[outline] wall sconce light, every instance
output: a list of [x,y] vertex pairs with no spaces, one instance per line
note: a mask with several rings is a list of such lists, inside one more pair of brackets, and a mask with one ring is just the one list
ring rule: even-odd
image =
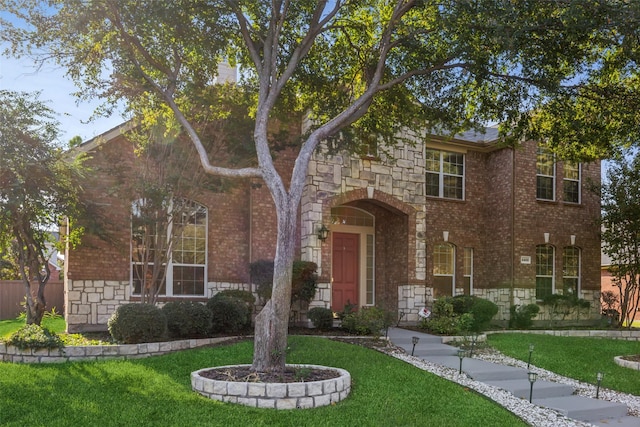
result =
[[323,223],[319,229],[318,228],[317,235],[318,239],[322,241],[323,242],[325,242],[328,237],[329,231],[329,230]]
[[538,374],[534,372],[528,372],[528,379],[530,383],[530,393],[529,400],[530,404],[532,402],[533,384],[536,382]]
[[596,395],[596,399],[600,398],[599,397],[599,391],[602,379],[604,374],[601,372],[597,372],[597,377],[596,375],[597,381],[597,386]]
[[528,360],[527,369],[529,369],[531,361],[531,357],[534,350],[534,344],[530,343],[529,346],[529,355]]
[[576,240],[576,236],[572,234],[571,236],[570,234],[570,238],[571,246],[575,246]]
[[544,239],[545,243],[549,243],[549,241],[550,233],[546,232],[544,234]]
[[413,346],[411,356],[414,356],[414,353],[415,347],[419,340],[419,337],[413,336],[412,338],[412,342]]
[[449,232],[447,231],[443,231],[443,238],[444,242],[448,242],[449,234]]

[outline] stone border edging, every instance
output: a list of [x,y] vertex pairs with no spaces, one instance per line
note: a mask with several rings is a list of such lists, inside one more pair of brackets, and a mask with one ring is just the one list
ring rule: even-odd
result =
[[640,330],[497,330],[493,331],[486,331],[486,334],[515,333],[532,334],[540,334],[557,336],[578,337],[585,337],[604,338],[619,339],[631,341],[640,341]]
[[216,338],[193,339],[163,342],[117,345],[70,346],[62,349],[22,349],[0,342],[0,361],[18,363],[59,363],[79,361],[93,361],[103,359],[129,359],[142,358],[170,353],[175,351],[196,348],[214,344],[234,339],[236,337],[220,337]]
[[621,356],[615,356],[614,359],[615,363],[620,366],[631,369],[636,370],[640,370],[640,362],[637,362],[623,359]]
[[349,395],[351,386],[351,377],[349,372],[343,369],[316,365],[302,364],[288,364],[287,367],[332,370],[339,372],[340,376],[336,378],[317,381],[282,383],[241,382],[217,380],[201,377],[200,372],[216,369],[247,366],[252,365],[233,365],[205,368],[191,373],[191,379],[192,389],[202,395],[211,399],[226,402],[235,403],[258,408],[287,409],[302,409],[326,406],[343,400]]

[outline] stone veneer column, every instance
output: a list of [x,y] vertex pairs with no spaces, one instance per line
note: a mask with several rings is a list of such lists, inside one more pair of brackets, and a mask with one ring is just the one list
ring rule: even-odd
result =
[[[383,193],[411,206],[417,210],[415,228],[406,231],[415,237],[416,244],[414,257],[415,261],[415,271],[411,274],[418,280],[426,280],[426,251],[425,234],[426,230],[425,195],[425,163],[423,146],[419,143],[414,147],[402,144],[390,149],[393,159],[382,156],[381,160],[351,156],[347,154],[337,155],[329,155],[322,151],[323,147],[318,148],[311,159],[306,184],[301,203],[301,256],[303,260],[315,262],[318,266],[318,273],[321,277],[323,273],[322,256],[322,243],[316,237],[317,230],[322,224],[329,225],[325,203],[336,196],[358,190],[366,189],[369,197],[375,191]],[[317,305],[327,304],[330,299],[330,293],[328,299],[324,301],[324,297],[311,303]],[[410,135],[401,135],[405,137],[418,137]]]

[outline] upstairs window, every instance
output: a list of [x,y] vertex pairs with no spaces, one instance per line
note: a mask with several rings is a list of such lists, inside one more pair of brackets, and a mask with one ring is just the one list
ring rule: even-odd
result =
[[431,149],[426,149],[426,194],[429,196],[452,199],[464,200],[464,154]]
[[580,286],[580,249],[574,246],[572,246],[563,248],[563,295],[571,295],[578,296]]
[[433,271],[434,275],[434,298],[437,298],[445,296],[452,296],[454,292],[455,252],[455,247],[451,244],[444,243],[438,244],[434,247],[434,267]]
[[554,293],[554,272],[555,268],[554,261],[554,247],[550,245],[540,245],[536,247],[536,299],[541,300]]
[[155,203],[142,199],[133,203],[132,210],[132,242],[131,263],[133,295],[141,295],[145,300],[159,296],[204,296],[207,255],[207,211],[205,207],[195,202],[183,199],[174,199],[167,202]]
[[538,146],[536,160],[536,198],[540,200],[555,200],[555,162],[554,155],[543,147]]
[[581,168],[580,164],[565,162],[563,166],[563,201],[570,203],[580,203],[581,172]]

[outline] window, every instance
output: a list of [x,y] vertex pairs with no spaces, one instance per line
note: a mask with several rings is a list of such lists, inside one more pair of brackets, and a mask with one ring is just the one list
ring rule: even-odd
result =
[[553,294],[554,290],[554,248],[549,245],[540,245],[536,247],[536,299],[541,300],[547,296]]
[[444,198],[464,200],[464,155],[460,153],[447,152],[433,149],[426,149],[426,195]]
[[439,244],[434,247],[434,298],[438,298],[444,296],[452,296],[454,292],[455,251],[454,245],[444,243],[443,244]]
[[563,295],[571,295],[578,296],[580,280],[580,250],[576,247],[572,246],[563,248]]
[[563,201],[571,203],[580,203],[580,192],[581,172],[581,168],[579,162],[578,164],[569,162],[565,162],[563,166],[563,194],[564,192]]
[[464,249],[464,263],[463,267],[464,285],[464,295],[473,295],[473,248],[468,248],[468,247]]
[[374,243],[374,234],[367,234],[366,237],[366,305],[373,305],[375,302],[375,283],[374,279],[375,275],[375,266]]
[[553,154],[544,148],[539,146],[537,150],[536,165],[536,195],[537,199],[546,200],[555,200],[555,163]]
[[207,209],[195,202],[182,199],[176,199],[155,205],[145,199],[134,202],[132,209],[132,273],[133,295],[140,295],[143,288],[148,289],[154,285],[160,288],[159,295],[168,296],[205,296],[205,277],[207,257]]

